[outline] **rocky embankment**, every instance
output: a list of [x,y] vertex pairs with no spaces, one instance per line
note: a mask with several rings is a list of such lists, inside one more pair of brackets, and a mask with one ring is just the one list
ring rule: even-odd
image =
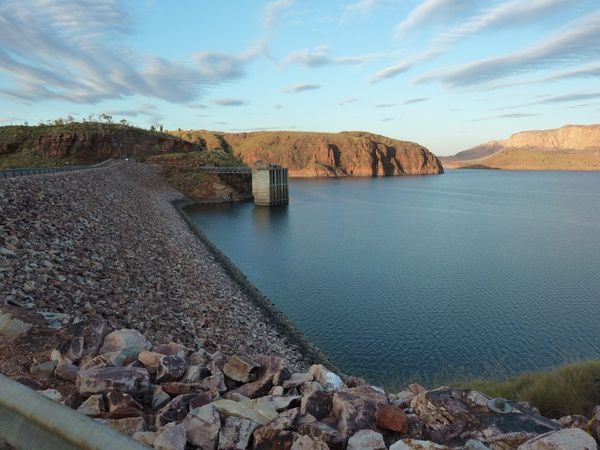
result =
[[525,131],[511,135],[509,139],[501,141],[491,141],[458,153],[452,156],[439,158],[447,168],[480,167],[504,169],[559,170],[600,170],[600,125],[568,125],[557,129],[534,131]]
[[1,306],[0,335],[4,344],[10,339],[17,345],[43,336],[53,342],[46,352],[26,364],[29,373],[16,377],[20,382],[65,405],[148,446],[163,450],[214,449],[372,450],[388,448],[392,450],[443,450],[453,448],[473,450],[556,450],[595,449],[600,425],[600,406],[595,417],[568,416],[556,421],[542,417],[528,403],[496,402],[481,392],[443,387],[429,391],[415,383],[399,393],[388,393],[355,377],[341,377],[318,363],[300,372],[275,355],[242,356],[208,351],[199,341],[191,348],[181,343],[170,342],[154,345],[135,329],[120,329],[107,333],[110,324],[99,315],[71,317],[65,314],[39,314],[29,309]]
[[165,184],[151,167],[133,163],[117,163],[110,168],[0,180],[0,372],[85,415],[157,449],[319,449],[486,449],[555,450],[596,449],[600,431],[600,406],[593,417],[570,416],[554,421],[541,416],[530,404],[494,401],[481,392],[443,387],[429,391],[415,384],[393,394],[355,377],[339,375],[319,364],[310,364],[276,328],[182,221],[171,203],[182,196]]
[[310,132],[263,132],[241,133],[221,133],[202,130],[195,131],[170,132],[178,137],[199,143],[209,149],[221,149],[231,152],[248,164],[252,164],[258,160],[270,161],[288,168],[291,177],[376,176],[411,175],[429,175],[443,173],[443,168],[437,157],[424,147],[413,142],[401,141],[365,132],[320,133]]

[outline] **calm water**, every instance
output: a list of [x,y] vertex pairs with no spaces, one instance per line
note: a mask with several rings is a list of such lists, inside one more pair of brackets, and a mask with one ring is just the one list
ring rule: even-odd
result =
[[600,173],[548,172],[515,172],[467,170],[427,177],[291,180],[289,207],[267,208],[246,204],[193,207],[188,211],[199,228],[304,332],[346,372],[365,375],[371,382],[384,383],[393,379],[438,378],[475,375],[492,376],[548,367],[568,361],[600,356]]

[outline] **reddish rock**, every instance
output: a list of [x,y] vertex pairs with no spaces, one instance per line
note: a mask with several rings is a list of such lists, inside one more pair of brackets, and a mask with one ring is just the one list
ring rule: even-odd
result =
[[253,435],[254,440],[253,449],[256,450],[290,450],[294,441],[294,435],[292,431],[271,429],[267,426],[264,426],[257,428]]
[[143,407],[128,394],[118,391],[111,391],[105,395],[108,406],[110,412],[122,409],[129,408],[133,408],[139,410],[143,410]]
[[333,394],[333,413],[338,423],[338,430],[344,437],[348,438],[357,431],[361,429],[371,429],[375,428],[377,411],[384,406],[388,404],[387,397],[371,387],[367,386],[352,388],[348,388]]
[[232,391],[250,398],[255,398],[267,395],[271,388],[279,383],[283,383],[289,374],[289,370],[285,367],[284,362],[280,357],[257,356],[256,361],[260,366],[256,380],[252,382],[243,385]]
[[245,383],[251,381],[252,377],[251,372],[255,369],[259,368],[258,364],[250,359],[234,355],[228,358],[223,367],[223,373],[228,377],[233,380]]
[[390,405],[385,405],[377,411],[376,418],[376,423],[379,428],[392,431],[398,432],[403,434],[408,432],[408,420],[406,415],[402,409],[396,406]]

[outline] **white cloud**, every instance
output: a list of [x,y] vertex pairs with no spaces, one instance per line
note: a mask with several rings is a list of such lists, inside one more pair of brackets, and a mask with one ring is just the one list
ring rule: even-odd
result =
[[423,75],[414,80],[418,83],[433,80],[438,80],[445,84],[452,86],[464,86],[478,84],[513,75],[520,74],[534,70],[553,68],[560,66],[576,64],[600,58],[600,10],[570,23],[557,35],[530,47],[520,51],[501,56],[489,58],[471,63],[452,69],[434,71]]
[[468,11],[480,3],[476,0],[422,0],[420,4],[412,10],[406,18],[396,26],[395,33],[397,38],[403,38],[423,27],[441,23],[445,23],[461,15],[464,11]]
[[423,102],[429,100],[429,98],[419,97],[421,98],[414,98],[405,100],[405,101],[401,104],[406,105]]
[[268,28],[272,28],[276,26],[280,19],[282,13],[294,3],[294,0],[274,0],[269,2],[265,8],[263,18],[263,22],[264,26]]
[[313,68],[331,65],[360,65],[370,61],[388,56],[383,53],[374,53],[362,55],[336,57],[332,56],[328,46],[321,45],[311,50],[307,49],[297,50],[293,51],[281,61],[281,66],[297,64],[309,68]]
[[157,98],[172,102],[186,103],[194,100],[207,86],[242,77],[246,63],[264,53],[265,43],[261,42],[237,56],[211,52],[200,52],[187,62],[175,62],[153,55],[141,55],[127,48],[126,42],[134,27],[133,20],[126,7],[127,3],[116,0],[93,2],[82,0],[5,0],[0,3],[0,69],[12,78],[13,86],[0,90],[0,94],[27,101],[51,99],[65,100],[77,103],[94,103],[107,99],[115,99],[137,95]]
[[356,102],[359,99],[355,97],[352,98],[348,98],[340,101],[338,103],[339,106],[343,106],[347,104]]
[[221,99],[216,99],[212,101],[212,103],[221,106],[242,106],[248,104],[248,101],[243,99],[233,98],[225,98]]
[[283,92],[292,94],[310,90],[314,90],[322,88],[321,87],[321,85],[313,83],[297,83],[299,84],[294,84],[287,87],[283,89]]

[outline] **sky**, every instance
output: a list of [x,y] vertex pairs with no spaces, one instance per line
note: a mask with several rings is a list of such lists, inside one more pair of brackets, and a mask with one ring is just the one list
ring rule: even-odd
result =
[[168,129],[329,131],[361,130],[420,143],[438,155],[449,155],[492,139],[503,139],[520,130],[556,128],[568,124],[600,124],[600,0],[95,0],[0,0],[0,125],[35,123],[70,115],[78,120],[103,113],[145,127],[161,125]]

